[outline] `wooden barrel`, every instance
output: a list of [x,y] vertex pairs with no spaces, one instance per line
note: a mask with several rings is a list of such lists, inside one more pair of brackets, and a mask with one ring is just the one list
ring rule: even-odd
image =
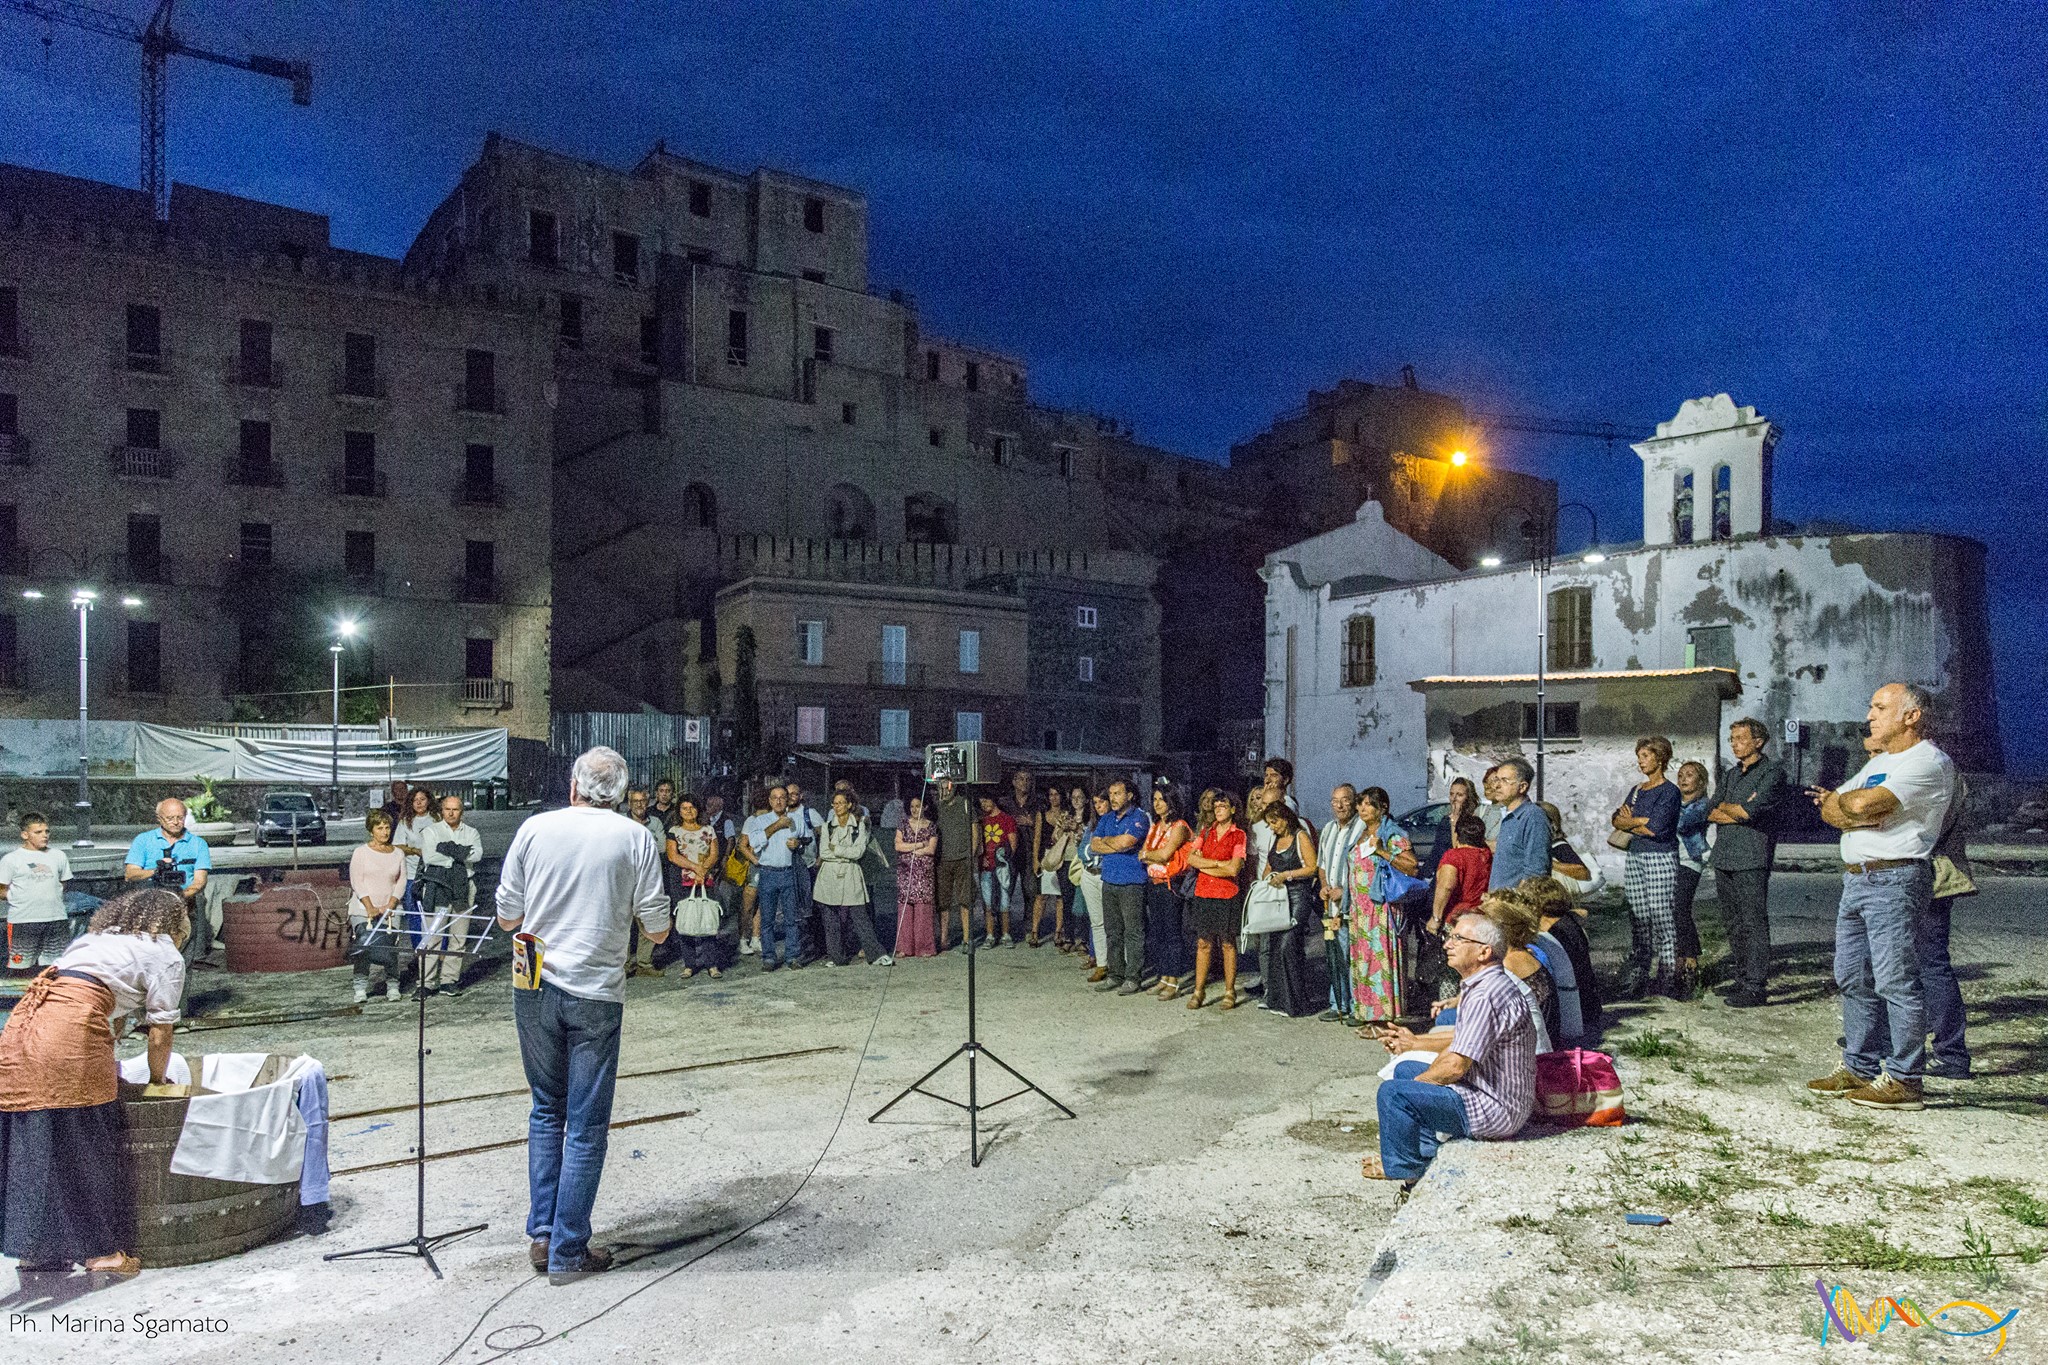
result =
[[256,899],[229,899],[222,904],[227,969],[233,973],[323,970],[345,964],[350,934],[344,893],[299,882],[264,887]]
[[122,1148],[136,1193],[136,1241],[130,1249],[147,1269],[193,1264],[241,1253],[283,1235],[294,1226],[299,1202],[298,1182],[267,1186],[172,1174],[170,1163],[182,1129],[188,1102],[184,1098],[130,1099],[122,1101],[127,1126]]

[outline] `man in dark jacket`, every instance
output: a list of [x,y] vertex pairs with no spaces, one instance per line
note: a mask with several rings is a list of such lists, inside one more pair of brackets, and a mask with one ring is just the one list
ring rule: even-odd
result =
[[1768,884],[1775,848],[1775,813],[1787,794],[1783,768],[1764,754],[1768,733],[1760,721],[1746,717],[1731,723],[1728,746],[1736,764],[1723,772],[1708,819],[1718,827],[1711,855],[1718,899],[1731,951],[1733,978],[1727,997],[1730,1007],[1749,1008],[1766,1004],[1770,953],[1770,938],[1767,905]]

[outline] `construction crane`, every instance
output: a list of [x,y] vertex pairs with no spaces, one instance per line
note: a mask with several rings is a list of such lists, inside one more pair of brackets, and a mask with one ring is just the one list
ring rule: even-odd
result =
[[[1472,421],[1476,427],[1491,430],[1569,436],[1603,440],[1611,446],[1616,440],[1629,440],[1629,435],[1614,423],[1606,421],[1554,418],[1532,415],[1502,414],[1473,414]],[[1647,429],[1639,426],[1632,429],[1640,431]]]
[[169,56],[181,55],[291,81],[293,102],[300,106],[311,105],[311,63],[262,55],[230,56],[188,44],[171,29],[174,0],[158,0],[147,26],[139,26],[127,17],[70,0],[0,0],[0,6],[52,23],[60,23],[139,44],[142,50],[141,85],[141,178],[143,191],[150,196],[157,222],[168,220],[170,186],[165,171],[166,69]]

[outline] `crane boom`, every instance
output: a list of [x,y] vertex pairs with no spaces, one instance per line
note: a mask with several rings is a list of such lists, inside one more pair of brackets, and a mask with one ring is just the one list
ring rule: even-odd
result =
[[0,6],[35,18],[137,43],[142,49],[141,90],[141,178],[143,190],[151,197],[155,217],[160,223],[168,218],[169,184],[165,171],[167,61],[173,54],[291,81],[293,103],[303,106],[311,104],[311,65],[306,61],[261,55],[232,56],[187,44],[170,28],[174,0],[159,0],[146,27],[125,17],[75,0],[0,0]]

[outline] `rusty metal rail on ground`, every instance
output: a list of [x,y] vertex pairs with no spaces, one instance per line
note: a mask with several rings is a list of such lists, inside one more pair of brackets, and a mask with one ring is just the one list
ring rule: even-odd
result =
[[[430,1162],[526,1145],[527,1137],[522,1137],[451,1150],[428,1153],[424,1159]],[[401,1158],[338,1169],[330,1172],[331,1177],[413,1166],[416,1160],[411,1154]],[[608,1130],[613,1130],[689,1117],[699,1113],[697,1109],[686,1109],[667,1113],[613,1121]]]

